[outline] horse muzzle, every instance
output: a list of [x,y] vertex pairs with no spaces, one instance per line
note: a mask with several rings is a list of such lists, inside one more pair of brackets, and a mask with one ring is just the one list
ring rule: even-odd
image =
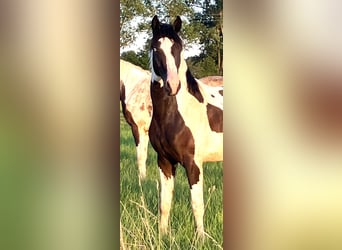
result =
[[177,82],[173,82],[167,81],[166,82],[165,88],[168,94],[168,95],[173,96],[177,94],[181,86],[179,79]]

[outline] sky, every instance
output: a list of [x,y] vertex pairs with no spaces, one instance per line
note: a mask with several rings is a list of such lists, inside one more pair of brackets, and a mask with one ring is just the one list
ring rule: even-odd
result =
[[[139,33],[137,37],[136,41],[129,46],[128,46],[124,48],[120,48],[120,53],[127,51],[132,50],[136,52],[142,49],[147,39],[148,35],[147,33]],[[186,58],[198,55],[201,53],[200,46],[201,48],[200,44],[194,44],[196,43],[189,44],[185,43],[184,50],[184,57]],[[193,6],[194,11],[197,12],[201,12],[202,8],[199,6]],[[140,17],[135,17],[138,19],[134,22],[132,22],[132,26],[134,23],[138,23]],[[182,20],[187,20],[186,16],[181,16]],[[211,5],[215,3],[215,1],[211,1]]]
[[[131,45],[124,48],[120,48],[120,54],[123,52],[132,50],[136,52],[142,49],[144,45],[145,44],[149,34],[146,32],[138,32],[136,41],[131,44]],[[198,55],[201,53],[200,46],[200,44],[190,43],[192,44],[185,43],[184,46],[184,57],[186,58]],[[136,17],[131,23],[131,25],[136,27],[136,25],[141,19],[140,17]],[[182,16],[181,17],[183,21],[187,21],[187,17]],[[201,10],[195,7],[197,10],[195,11],[199,11]]]

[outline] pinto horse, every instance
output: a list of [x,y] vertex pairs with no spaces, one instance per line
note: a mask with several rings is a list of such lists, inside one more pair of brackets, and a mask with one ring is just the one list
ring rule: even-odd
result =
[[[136,146],[137,163],[139,172],[139,179],[142,180],[146,177],[146,163],[148,147],[148,130],[152,117],[152,102],[150,94],[150,89],[151,73],[127,61],[120,59],[120,99],[122,107],[122,111],[126,121],[130,125]],[[199,79],[199,80],[210,86],[223,86],[223,80],[222,76],[209,76]]]
[[203,162],[223,161],[223,87],[213,87],[204,84],[194,78],[188,68],[183,55],[183,43],[178,34],[181,28],[182,22],[178,15],[173,25],[160,22],[157,16],[153,17],[152,26],[153,36],[151,40],[150,58],[152,75],[151,82],[151,95],[153,107],[152,121],[149,130],[150,141],[157,154],[157,160],[160,171],[160,181],[161,185],[160,198],[160,232],[163,234],[167,232],[169,218],[174,187],[174,180],[176,172],[176,166],[179,162],[185,168],[191,193],[191,203],[199,236],[205,236],[203,220],[204,214],[203,189]]
[[150,95],[149,85],[151,78],[150,72],[130,63],[120,59],[120,99],[122,107],[122,111],[126,121],[130,125],[136,146],[136,150],[139,173],[139,180],[145,179],[146,174],[146,165],[148,142],[148,129],[150,125],[152,113],[152,103]]

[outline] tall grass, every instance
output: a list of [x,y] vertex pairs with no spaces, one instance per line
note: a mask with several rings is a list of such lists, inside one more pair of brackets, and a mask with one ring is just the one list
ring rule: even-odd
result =
[[222,201],[223,179],[223,174],[222,163],[207,163],[204,167],[204,184],[205,216],[204,220],[207,236],[204,241],[198,240],[195,234],[195,224],[192,212],[190,200],[190,191],[184,168],[180,164],[177,168],[177,172],[175,180],[175,188],[170,218],[170,228],[167,235],[161,236],[158,229],[159,211],[159,172],[156,157],[156,153],[150,145],[149,146],[147,165],[147,175],[146,179],[139,183],[138,176],[138,171],[136,160],[135,146],[130,128],[121,115],[120,126],[121,130],[120,143],[120,206],[121,216],[120,220],[122,236],[121,241],[121,249],[222,249],[223,241],[223,205]]

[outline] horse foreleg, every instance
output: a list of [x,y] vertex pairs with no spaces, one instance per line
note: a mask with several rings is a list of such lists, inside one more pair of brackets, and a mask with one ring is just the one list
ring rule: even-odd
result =
[[160,194],[160,233],[164,235],[167,231],[170,214],[170,210],[171,208],[174,188],[175,166],[171,164],[168,160],[164,159],[160,159],[158,156],[158,164],[160,168],[160,181],[161,185]]
[[145,137],[146,132],[138,127],[137,123],[134,120],[131,113],[128,109],[125,108],[123,112],[125,118],[127,122],[131,127],[132,132],[134,139],[136,147],[136,151],[137,159],[139,174],[139,181],[145,178],[146,174],[146,170],[147,146],[144,145],[148,143],[148,137],[146,140]]
[[203,221],[204,215],[204,211],[203,188],[203,175],[202,164],[201,162],[196,164],[193,160],[186,168],[187,175],[190,186],[191,198],[191,203],[194,216],[196,224],[197,232],[200,237],[204,237],[204,225]]
[[139,172],[139,178],[140,180],[145,179],[146,175],[146,168],[147,152],[149,139],[148,132],[143,128],[141,129],[139,129],[139,142],[137,146],[136,145],[137,160]]

